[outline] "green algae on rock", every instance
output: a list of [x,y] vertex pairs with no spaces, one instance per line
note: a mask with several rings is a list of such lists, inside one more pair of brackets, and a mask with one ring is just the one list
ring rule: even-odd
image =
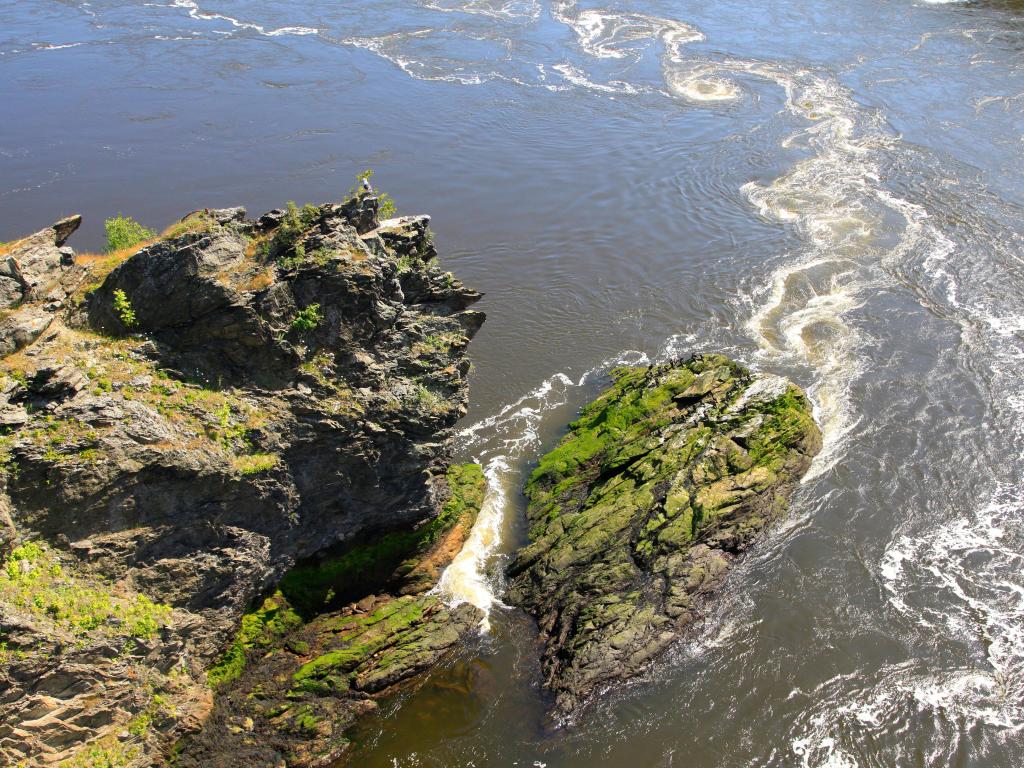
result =
[[568,719],[597,691],[631,679],[697,618],[706,599],[721,583],[729,566],[780,513],[822,443],[808,400],[798,387],[777,376],[753,373],[721,355],[698,355],[687,361],[644,367],[615,369],[612,386],[584,410],[560,444],[542,459],[526,484],[530,542],[510,565],[510,600],[536,616],[545,646],[542,661],[545,685],[554,693],[553,717]]
[[[302,766],[329,765],[346,754],[349,744],[345,731],[363,714],[376,708],[378,699],[410,684],[457,646],[460,640],[480,623],[481,613],[469,604],[450,607],[430,591],[442,570],[463,545],[483,502],[486,481],[479,464],[451,465],[443,478],[447,493],[437,516],[411,531],[400,531],[354,547],[317,565],[301,566],[283,579],[280,590],[243,618],[241,631],[220,662],[211,671],[211,680],[220,684],[212,713],[201,735],[181,745],[178,764],[184,768],[212,765],[225,766],[277,765]],[[298,599],[305,608],[321,608],[306,624],[292,606],[291,599]],[[355,601],[339,607],[327,595],[332,592]]]

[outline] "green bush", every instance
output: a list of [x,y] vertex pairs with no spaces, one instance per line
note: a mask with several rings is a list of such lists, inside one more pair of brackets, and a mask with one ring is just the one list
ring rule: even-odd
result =
[[[378,216],[382,219],[386,219],[394,217],[397,213],[397,209],[393,199],[385,192],[375,190],[374,193],[378,200]],[[351,187],[348,194],[350,198],[361,194],[363,180],[369,180],[374,174],[373,169],[366,169],[357,175],[356,184]]]
[[313,330],[319,326],[323,319],[319,303],[314,303],[299,311],[292,323],[291,327],[296,330],[302,332],[307,332]]
[[134,246],[144,241],[155,237],[156,233],[146,228],[132,218],[120,215],[116,217],[107,219],[104,224],[107,241],[106,251],[109,253]]
[[113,306],[114,310],[122,324],[127,328],[133,327],[136,323],[136,316],[132,307],[131,303],[124,290],[120,289],[116,289],[113,293]]

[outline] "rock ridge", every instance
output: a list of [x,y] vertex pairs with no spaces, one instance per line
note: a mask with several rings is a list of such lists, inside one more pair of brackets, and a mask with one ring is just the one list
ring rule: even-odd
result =
[[644,367],[615,369],[611,386],[582,412],[560,444],[543,458],[527,482],[529,541],[509,566],[509,599],[536,617],[543,645],[542,666],[544,685],[553,694],[552,717],[557,724],[572,720],[597,693],[632,680],[698,618],[732,565],[768,524],[782,514],[793,491],[822,443],[804,392],[780,377],[754,373],[721,355],[698,355],[688,360]]

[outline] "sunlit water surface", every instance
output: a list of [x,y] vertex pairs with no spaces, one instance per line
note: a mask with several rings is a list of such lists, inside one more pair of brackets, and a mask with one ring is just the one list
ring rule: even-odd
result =
[[[367,165],[405,212],[431,212],[444,265],[487,294],[480,306],[490,318],[473,344],[472,411],[460,426],[460,453],[486,465],[489,499],[469,545],[441,583],[445,595],[487,608],[489,629],[418,690],[391,702],[357,733],[359,766],[1018,766],[1024,763],[1024,216],[1024,7],[1015,2],[929,3],[908,0],[583,3],[567,0],[354,0],[350,2],[0,0],[0,240],[10,239],[77,210],[88,218],[76,246],[100,247],[102,218],[122,211],[158,227],[197,207],[243,204],[256,213],[285,201],[337,199]],[[715,612],[635,686],[604,696],[573,728],[545,732],[533,629],[523,615],[500,604],[502,562],[523,537],[521,483],[615,363],[655,360],[712,349],[798,380],[812,396],[826,441],[784,524],[777,527],[730,578]]]

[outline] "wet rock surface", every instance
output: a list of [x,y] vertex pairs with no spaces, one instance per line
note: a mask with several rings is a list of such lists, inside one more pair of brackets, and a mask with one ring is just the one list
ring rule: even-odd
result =
[[754,374],[721,355],[701,355],[684,362],[614,371],[612,387],[584,410],[558,447],[544,457],[526,485],[530,540],[509,567],[509,600],[525,608],[537,619],[543,645],[542,667],[545,686],[553,693],[552,717],[559,723],[570,719],[598,692],[632,679],[699,617],[733,563],[783,510],[822,442],[802,390],[778,377]]
[[[333,766],[349,752],[346,732],[359,717],[377,708],[380,699],[421,681],[423,674],[454,649],[482,621],[482,612],[467,603],[451,608],[430,592],[441,570],[460,549],[484,499],[485,479],[478,464],[455,465],[446,473],[450,495],[437,519],[417,530],[393,535],[292,572],[281,584],[281,589],[248,618],[250,622],[237,641],[237,657],[228,654],[219,669],[227,672],[212,714],[201,734],[185,743],[178,756],[179,766],[248,766],[258,765]],[[348,586],[350,597],[363,592],[362,598],[303,623],[299,612],[310,613],[309,598],[333,600],[332,589]],[[376,584],[375,592],[366,594],[368,584]]]
[[[0,494],[0,655],[0,762],[55,763],[90,747],[131,765],[159,764],[172,744],[208,721],[215,702],[206,675],[229,655],[276,585],[298,566],[313,570],[381,539],[437,527],[449,499],[449,432],[466,407],[467,344],[484,319],[469,307],[480,295],[439,269],[422,217],[395,224],[388,240],[376,234],[376,199],[366,196],[342,205],[293,207],[253,222],[239,209],[195,212],[137,253],[71,264],[63,241],[78,223],[64,222],[15,244],[6,257],[14,281],[0,333],[3,378],[0,387],[2,490]],[[315,599],[292,589],[306,603],[300,624],[358,597],[327,577]],[[401,539],[392,556],[426,555],[416,537]],[[422,603],[418,626],[438,623],[444,606]],[[394,681],[362,669],[367,696]],[[272,622],[276,638],[299,628]],[[312,650],[335,648],[326,641],[306,641]],[[380,571],[399,565],[382,558]]]

